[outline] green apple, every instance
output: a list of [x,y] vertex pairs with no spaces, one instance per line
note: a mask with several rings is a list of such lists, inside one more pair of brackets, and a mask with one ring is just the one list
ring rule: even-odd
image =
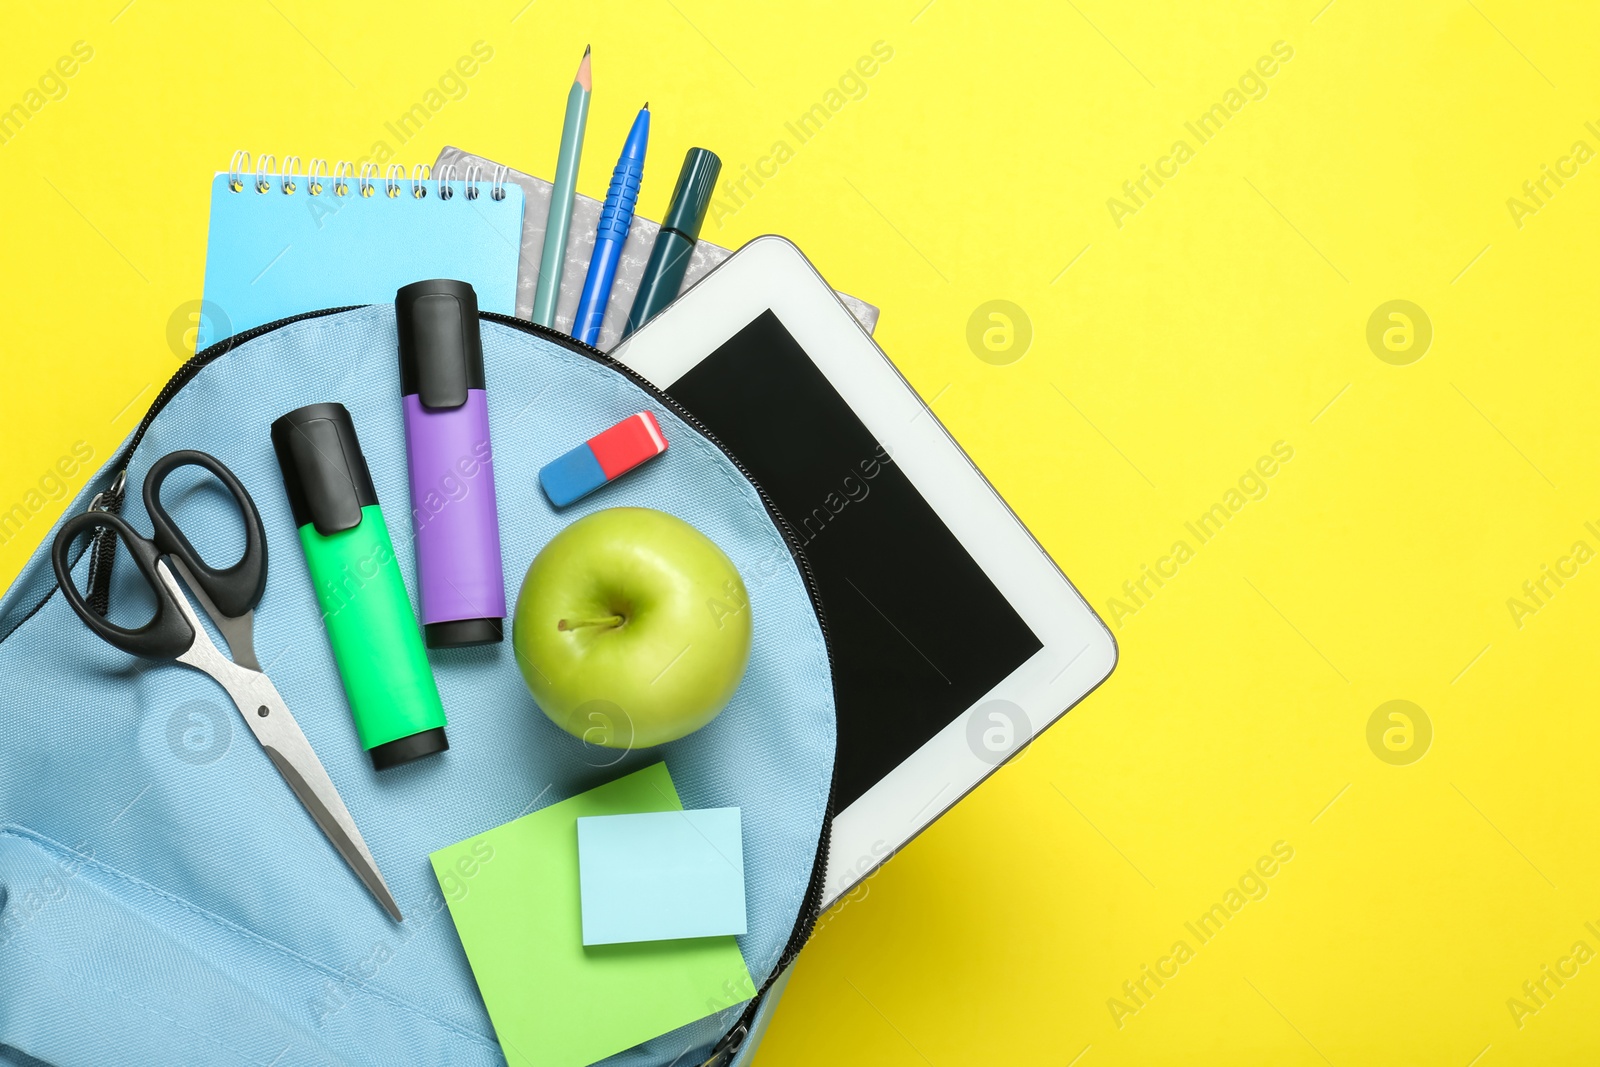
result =
[[515,608],[512,641],[521,672],[536,702],[553,722],[588,743],[613,748],[650,747],[680,738],[710,722],[732,698],[748,664],[752,633],[747,591],[734,564],[714,543],[689,524],[665,512],[642,508],[614,508],[594,513],[567,526],[540,551],[526,573]]

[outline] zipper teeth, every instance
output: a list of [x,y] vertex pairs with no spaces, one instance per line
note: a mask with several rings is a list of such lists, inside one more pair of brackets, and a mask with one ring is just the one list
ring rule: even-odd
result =
[[[599,349],[546,326],[499,313],[480,311],[480,318],[539,337],[586,356],[619,373],[716,446],[752,486],[799,567],[823,640],[825,654],[832,676],[834,661],[826,616],[814,571],[789,521],[750,471],[697,416],[641,375]],[[736,1025],[713,1048],[713,1058],[732,1044],[737,1033],[747,1029],[769,988],[790,964],[810,937],[821,914],[836,800],[837,756],[830,777],[819,844],[803,902],[801,916],[788,939],[771,976],[761,986]],[[298,314],[258,326],[213,344],[184,362],[161,389],[114,465],[115,472],[124,472],[151,424],[173,397],[209,364],[245,342],[294,323],[352,310],[366,305],[348,305]],[[126,490],[126,484],[107,494],[102,506],[113,513],[119,513]],[[54,588],[16,624],[20,627],[51,599]]]
[[[109,488],[96,495],[102,510],[119,515],[126,491],[126,484],[116,485],[117,475],[125,474],[133,454],[153,421],[171,400],[200,370],[235,347],[258,336],[297,322],[355,309],[364,305],[349,305],[297,314],[258,326],[224,339],[189,358],[173,373],[152,402],[129,441],[112,465],[114,492]],[[53,587],[19,619],[17,623],[0,636],[0,641],[7,639],[47,604],[58,587]],[[74,567],[85,552],[94,550],[95,542],[92,538],[72,561]],[[109,568],[102,581],[109,584]]]
[[[159,392],[115,464],[117,472],[125,473],[133,454],[153,421],[171,400],[200,370],[232,349],[256,337],[294,323],[354,309],[363,305],[351,305],[298,314],[255,327],[220,341],[189,358],[173,374]],[[114,512],[119,512],[126,488],[125,483],[114,492],[106,492],[105,509]]]

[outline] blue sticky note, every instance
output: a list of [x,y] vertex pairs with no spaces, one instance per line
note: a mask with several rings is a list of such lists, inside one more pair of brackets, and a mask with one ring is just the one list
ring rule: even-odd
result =
[[745,934],[747,929],[740,808],[721,808],[578,818],[577,822],[583,945],[593,945]]

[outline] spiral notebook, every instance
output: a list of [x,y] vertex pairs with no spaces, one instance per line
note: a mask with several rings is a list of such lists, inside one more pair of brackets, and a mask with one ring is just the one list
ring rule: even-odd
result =
[[277,319],[325,308],[392,301],[398,287],[420,279],[446,276],[471,282],[483,310],[511,314],[515,308],[525,193],[501,173],[474,168],[435,181],[424,164],[407,173],[396,163],[381,173],[369,162],[359,172],[350,164],[314,160],[302,170],[298,157],[289,157],[279,169],[273,156],[264,156],[252,167],[248,153],[238,153],[229,170],[213,177],[203,300],[197,329],[197,349]]

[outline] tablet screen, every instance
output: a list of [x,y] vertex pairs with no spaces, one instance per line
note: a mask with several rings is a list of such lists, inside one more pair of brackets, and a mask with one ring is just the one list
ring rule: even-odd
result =
[[817,578],[833,659],[839,728],[836,810],[844,809],[1041,649],[1042,644],[771,311],[762,314],[667,388],[740,460],[790,523]]

